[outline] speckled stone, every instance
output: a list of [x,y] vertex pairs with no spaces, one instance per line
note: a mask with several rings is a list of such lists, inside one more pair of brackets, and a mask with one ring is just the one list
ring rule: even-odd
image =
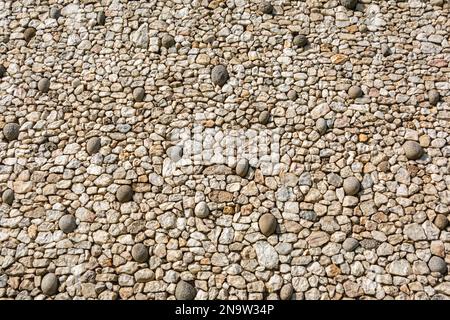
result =
[[4,136],[8,141],[12,141],[17,139],[19,136],[19,132],[20,128],[19,124],[15,123],[9,123],[4,126],[3,131]]
[[228,80],[229,79],[229,75],[227,69],[224,65],[217,65],[212,69],[211,76],[212,83],[219,86],[223,86]]
[[175,44],[175,40],[173,36],[169,34],[165,34],[161,39],[161,43],[162,47],[169,48],[174,46]]
[[274,13],[274,9],[273,5],[269,2],[267,1],[263,1],[260,5],[260,7],[259,8],[262,13],[267,14],[272,14]]
[[298,35],[294,37],[293,41],[293,45],[297,47],[303,47],[307,45],[308,41],[307,37],[304,35]]

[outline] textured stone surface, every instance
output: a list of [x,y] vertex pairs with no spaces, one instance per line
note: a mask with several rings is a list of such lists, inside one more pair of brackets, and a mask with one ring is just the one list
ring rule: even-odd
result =
[[148,249],[144,244],[140,243],[133,245],[131,253],[134,260],[141,263],[144,262],[146,262],[149,258],[149,253]]
[[213,84],[220,86],[222,86],[228,81],[229,77],[229,75],[226,66],[222,65],[218,65],[214,67],[211,72],[211,80]]
[[9,123],[4,126],[3,131],[4,136],[8,141],[12,141],[17,139],[19,135],[19,131],[20,127],[17,123]]
[[[184,280],[195,288],[191,298],[202,300],[345,300],[430,300],[449,299],[449,224],[450,87],[447,1],[357,1],[300,1],[210,1],[15,1],[1,2],[0,65],[0,299],[72,300],[95,299],[140,300],[172,300],[178,298],[177,285]],[[42,277],[54,272],[60,283],[50,296],[42,291]],[[134,259],[135,244],[145,245],[143,263]],[[17,126],[12,140],[7,139],[3,129],[14,122]],[[349,189],[347,178],[359,180],[358,192]],[[196,204],[207,203],[207,213],[196,215]],[[262,216],[272,217],[265,231],[259,223]],[[412,158],[403,146],[413,141]],[[33,29],[27,41],[24,33],[28,27]]]

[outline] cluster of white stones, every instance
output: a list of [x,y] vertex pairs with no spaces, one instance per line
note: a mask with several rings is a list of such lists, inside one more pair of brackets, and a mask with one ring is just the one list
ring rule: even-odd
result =
[[[349,299],[450,299],[450,229],[449,225],[450,187],[450,85],[449,2],[442,0],[375,1],[369,0],[270,0],[169,0],[165,1],[91,0],[66,0],[44,1],[0,1],[0,299]],[[272,172],[263,169],[263,159],[236,154],[234,165],[193,163],[167,174],[167,166],[183,157],[183,147],[174,143],[174,131],[192,127],[198,122],[207,129],[268,130],[279,136],[279,162]],[[218,133],[202,145],[206,154],[227,137]]]

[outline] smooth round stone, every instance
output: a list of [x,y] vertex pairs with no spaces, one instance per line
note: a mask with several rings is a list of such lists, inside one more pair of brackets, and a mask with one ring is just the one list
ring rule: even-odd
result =
[[175,291],[175,296],[177,300],[191,300],[195,299],[196,294],[196,290],[192,285],[185,281],[182,280],[177,283]]
[[161,39],[161,45],[166,48],[169,48],[174,46],[175,44],[175,40],[173,36],[168,34],[165,34]]
[[392,52],[390,48],[387,44],[382,44],[381,47],[381,52],[384,57],[386,57],[392,54]]
[[283,300],[290,300],[292,296],[293,292],[293,288],[292,284],[287,284],[283,286],[280,291],[280,299]]
[[58,290],[59,283],[58,279],[54,273],[48,273],[42,278],[41,285],[41,289],[44,294],[48,296],[54,295]]
[[117,200],[122,203],[128,202],[132,200],[133,195],[133,191],[130,185],[123,185],[119,187],[116,193]]
[[75,230],[77,226],[76,222],[76,218],[73,215],[67,214],[63,216],[62,216],[59,221],[59,228],[65,233],[69,233],[74,231]]
[[86,150],[89,155],[92,155],[96,153],[100,150],[101,146],[101,142],[100,138],[96,137],[93,137],[89,139],[86,144]]
[[19,135],[20,126],[16,123],[9,123],[5,125],[3,129],[3,133],[5,137],[8,141],[12,141],[17,139]]
[[200,218],[205,218],[209,215],[210,211],[208,206],[206,202],[202,201],[203,202],[200,202],[196,205],[194,210],[195,216],[199,217]]
[[2,194],[2,199],[3,203],[10,205],[12,204],[15,198],[13,190],[9,189],[6,189]]
[[141,263],[148,261],[149,257],[149,253],[148,249],[144,244],[140,243],[133,245],[131,253],[134,260]]
[[344,192],[348,195],[355,195],[359,192],[360,188],[360,183],[358,179],[354,177],[349,177],[344,180],[343,185]]
[[357,0],[340,0],[341,5],[347,8],[348,9],[353,10],[355,9],[358,2]]
[[414,141],[406,141],[403,146],[404,152],[405,152],[405,156],[410,160],[416,160],[420,158],[423,154],[423,149],[420,145],[420,144]]
[[262,111],[259,116],[258,120],[260,124],[266,125],[268,123],[270,116],[270,112],[268,111]]
[[348,94],[351,99],[355,99],[361,97],[363,94],[363,92],[359,86],[351,86],[348,91]]
[[143,88],[139,87],[138,87],[133,90],[133,97],[136,102],[142,102],[144,100],[145,94],[145,90]]
[[104,25],[106,21],[106,16],[104,12],[105,11],[100,11],[99,13],[98,11],[97,18],[97,24],[100,25]]
[[301,47],[303,47],[307,45],[308,41],[307,37],[304,35],[298,35],[294,37],[293,42],[294,46]]
[[49,17],[53,19],[58,19],[61,15],[61,11],[60,9],[56,7],[51,7],[49,13]]
[[435,219],[434,222],[434,223],[440,230],[444,230],[447,226],[449,223],[449,221],[446,215],[442,214],[438,214]]
[[5,76],[6,72],[6,68],[2,65],[0,65],[0,78],[3,78]]
[[36,34],[36,29],[32,27],[28,27],[27,30],[26,28],[23,34],[25,41],[29,42]]
[[287,94],[288,99],[292,101],[296,101],[298,97],[298,96],[297,92],[294,90],[289,90]]
[[246,159],[242,159],[238,161],[236,165],[236,174],[242,177],[244,177],[247,175],[249,168],[249,161]]
[[447,265],[444,259],[441,258],[436,256],[434,256],[429,260],[428,265],[429,267],[432,272],[438,272],[442,274],[446,274],[447,272]]
[[50,80],[46,78],[42,78],[38,83],[38,90],[42,92],[43,93],[47,93],[49,91],[50,85]]
[[262,13],[267,14],[273,14],[274,12],[274,8],[272,4],[269,2],[265,1],[260,4],[260,9]]
[[171,160],[175,162],[179,161],[182,157],[183,155],[183,151],[182,147],[178,146],[172,146],[167,149],[167,154]]
[[271,214],[269,213],[265,213],[267,214],[262,215],[259,220],[259,226],[261,233],[268,237],[268,236],[272,235],[275,231],[277,226],[277,221],[275,217]]
[[428,93],[429,103],[432,105],[437,105],[440,99],[440,95],[438,91],[436,90],[432,90]]
[[359,245],[359,241],[353,238],[348,238],[345,240],[344,241],[342,246],[345,251],[350,252],[354,251]]
[[322,118],[320,118],[316,120],[316,126],[317,130],[320,134],[324,134],[327,131],[328,127],[326,120]]
[[211,79],[214,85],[222,86],[228,81],[229,77],[228,71],[224,65],[216,65],[212,70],[211,75]]

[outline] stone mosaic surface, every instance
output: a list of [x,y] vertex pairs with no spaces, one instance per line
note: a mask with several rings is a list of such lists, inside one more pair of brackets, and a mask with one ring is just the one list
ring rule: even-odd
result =
[[0,299],[284,299],[450,299],[450,232],[449,219],[450,191],[450,43],[450,2],[441,0],[377,1],[295,0],[169,0],[165,1],[89,0],[12,1],[0,0]]

